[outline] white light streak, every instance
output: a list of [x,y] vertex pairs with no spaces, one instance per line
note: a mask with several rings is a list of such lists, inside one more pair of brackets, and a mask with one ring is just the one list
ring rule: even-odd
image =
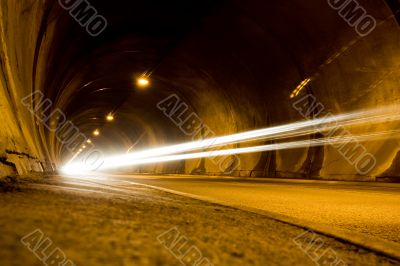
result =
[[[130,166],[141,165],[184,160],[194,159],[215,157],[240,154],[263,152],[275,150],[295,149],[309,147],[314,147],[327,145],[352,143],[356,142],[375,141],[384,138],[398,138],[400,131],[398,130],[394,130],[390,131],[386,131],[374,133],[370,133],[356,136],[321,138],[322,139],[305,140],[289,142],[272,144],[250,147],[231,149],[211,151],[186,154],[171,155],[133,160],[122,160],[117,162],[105,160],[103,165],[97,170],[107,170],[124,166]],[[82,174],[83,172],[87,172],[83,164],[76,163],[78,164],[72,164],[63,169],[64,172],[68,174]]]
[[[251,141],[271,139],[275,140],[308,135],[319,132],[324,132],[333,130],[341,126],[351,126],[364,125],[367,123],[379,123],[400,120],[399,106],[389,106],[387,107],[361,111],[294,123],[257,130],[250,131],[236,134],[180,144],[151,149],[127,154],[113,156],[104,158],[104,162],[99,170],[108,169],[123,166],[153,163],[189,159],[220,156],[253,152],[260,152],[264,151],[305,147],[316,144],[311,141],[290,142],[245,148],[224,150],[208,152],[201,152],[189,154],[182,154],[189,152],[199,150],[209,149],[226,145]],[[67,171],[79,169],[78,172],[85,168],[79,163],[70,162],[62,169]],[[334,141],[346,140],[344,137],[340,137]],[[319,143],[324,143],[320,140],[313,140]]]

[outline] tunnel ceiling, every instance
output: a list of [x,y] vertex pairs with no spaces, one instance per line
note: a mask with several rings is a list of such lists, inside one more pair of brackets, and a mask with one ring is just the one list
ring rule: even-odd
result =
[[[248,83],[261,91],[256,94],[267,95],[263,79],[278,75],[282,68],[295,66],[299,68],[297,60],[314,60],[319,63],[323,58],[301,58],[302,54],[293,55],[297,51],[311,49],[301,44],[292,43],[292,39],[299,37],[303,42],[314,41],[294,31],[301,30],[306,34],[304,27],[295,28],[296,22],[292,15],[295,2],[274,4],[255,1],[250,4],[243,1],[175,1],[167,3],[163,1],[116,1],[111,4],[107,1],[97,1],[95,7],[101,15],[107,18],[108,25],[106,31],[98,37],[92,37],[58,5],[53,3],[48,6],[49,14],[45,26],[49,21],[56,20],[54,34],[47,63],[45,87],[46,95],[55,101],[73,122],[88,136],[94,128],[104,127],[104,117],[108,111],[113,112],[125,120],[115,130],[126,135],[137,135],[143,128],[133,121],[139,119],[147,123],[149,128],[159,132],[168,131],[158,135],[158,140],[174,137],[167,133],[182,135],[173,125],[165,125],[165,119],[155,107],[157,102],[174,92],[178,92],[192,108],[202,108],[201,103],[196,102],[200,98],[224,97],[230,90],[232,76],[239,74],[242,80],[237,83]],[[135,89],[135,78],[145,72],[152,72],[152,91],[145,92]],[[209,96],[205,95],[204,86],[223,91],[219,96],[211,91]],[[231,130],[247,129],[256,125],[233,126]],[[251,42],[256,38],[261,38],[262,44],[258,46]],[[114,147],[119,138],[113,138],[112,142]],[[263,117],[262,126],[267,124],[266,117]],[[125,114],[119,115],[122,106]],[[255,48],[258,54],[250,53]],[[264,103],[260,105],[268,104],[268,97]],[[302,77],[306,73],[299,73]]]
[[[140,148],[179,142],[206,136],[204,132],[198,136],[187,136],[157,108],[158,102],[175,93],[202,121],[216,135],[225,135],[305,119],[292,105],[297,100],[289,98],[293,91],[304,79],[311,78],[312,82],[307,88],[330,112],[339,113],[383,104],[389,98],[395,103],[399,97],[392,97],[398,85],[399,27],[390,7],[384,1],[362,1],[363,6],[378,22],[376,29],[368,36],[362,37],[325,1],[303,1],[297,0],[278,2],[233,0],[171,1],[109,1],[97,0],[89,3],[107,20],[107,28],[98,36],[91,36],[57,1],[49,0],[36,3],[27,1],[2,3],[2,17],[9,28],[20,25],[14,36],[8,37],[8,31],[3,32],[3,43],[9,38],[9,44],[2,46],[10,50],[14,46],[25,54],[27,65],[16,57],[15,68],[25,65],[20,78],[24,93],[19,93],[20,97],[30,91],[42,91],[54,104],[44,113],[48,115],[58,107],[82,133],[91,138],[94,129],[101,129],[101,135],[94,139],[96,147],[108,153],[117,153],[133,147]],[[344,160],[328,147],[314,151],[307,149],[241,156],[242,171],[256,171],[287,174],[304,173],[305,168],[314,169],[320,175],[333,175],[341,168],[346,175],[354,175],[353,166],[341,167]],[[46,131],[36,119],[34,124],[24,126],[25,138],[38,141],[34,148],[25,147],[24,151],[35,150],[34,154],[59,164],[71,157],[71,151],[57,139],[55,132]],[[389,141],[382,145],[371,145],[371,152],[385,153],[374,173],[378,174],[388,169],[395,159],[397,151]],[[167,166],[185,172],[202,167],[211,173],[220,171],[207,160]],[[136,85],[136,79],[145,73],[150,75],[150,88],[143,90]],[[107,123],[104,118],[109,113],[115,114],[115,122]]]
[[[149,130],[158,131],[160,140],[164,121],[158,121],[159,114],[155,108],[157,102],[170,91],[184,88],[174,88],[174,81],[163,75],[162,70],[171,67],[167,62],[187,38],[201,30],[205,18],[214,14],[224,5],[223,1],[174,1],[170,2],[160,1],[121,1],[112,2],[106,1],[96,1],[95,7],[99,13],[107,19],[108,25],[104,33],[97,37],[92,37],[64,10],[59,5],[52,3],[48,5],[48,16],[43,24],[47,26],[50,21],[55,20],[55,28],[46,68],[45,92],[80,130],[89,136],[94,128],[108,128],[104,123],[104,118],[107,112],[113,112],[118,119],[108,134],[104,134],[102,141],[118,149],[119,139],[125,145],[129,139]],[[144,73],[152,73],[152,92],[138,91],[135,87],[135,78]],[[57,157],[62,147],[57,145],[55,154]],[[178,130],[168,130],[172,135],[179,134]],[[146,139],[155,133],[148,132]]]

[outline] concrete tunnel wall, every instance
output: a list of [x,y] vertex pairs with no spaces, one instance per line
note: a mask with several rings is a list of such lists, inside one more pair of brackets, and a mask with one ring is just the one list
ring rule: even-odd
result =
[[37,81],[33,75],[37,66],[35,59],[36,44],[40,28],[40,19],[43,15],[43,4],[41,0],[36,3],[28,3],[28,1],[2,1],[0,5],[0,49],[1,53],[0,96],[1,115],[0,138],[0,176],[8,176],[17,174],[22,175],[32,172],[52,171],[52,166],[45,147],[46,143],[43,133],[43,127],[36,120],[28,108],[23,105],[22,100],[31,93],[34,88],[34,83]]
[[[194,136],[186,136],[155,107],[158,102],[175,93],[199,116],[205,125],[217,135],[224,135],[302,120],[302,114],[292,105],[311,92],[324,107],[324,113],[341,113],[398,102],[399,27],[385,1],[358,1],[379,23],[372,33],[362,38],[325,1],[292,1],[281,3],[266,3],[262,1],[225,1],[217,8],[202,18],[199,28],[185,36],[164,59],[152,76],[154,93],[138,93],[129,96],[123,89],[107,97],[130,98],[119,107],[122,123],[115,126],[120,130],[105,129],[103,147],[110,152],[115,152],[116,142],[122,147],[131,145],[141,132],[146,132],[142,147],[190,140]],[[115,51],[141,49],[146,53],[134,58],[137,62],[129,66],[132,73],[140,73],[156,61],[157,46],[165,40],[145,39],[142,35],[121,37],[110,44],[97,46],[54,1],[8,1],[1,2],[1,21],[2,81],[1,98],[2,116],[6,126],[1,128],[1,176],[17,170],[20,174],[30,171],[51,170],[50,162],[61,162],[63,156],[69,156],[63,147],[21,103],[20,99],[35,90],[42,90],[54,103],[53,109],[57,107],[63,109],[71,120],[88,136],[93,127],[102,125],[85,121],[85,117],[92,115],[101,107],[107,106],[107,100],[89,101],[94,94],[86,93],[81,88],[90,81],[103,78],[101,88],[117,84],[119,89],[127,86],[125,80],[132,80],[132,76],[122,77],[125,70],[117,65],[126,66],[127,55],[109,58]],[[399,177],[399,144],[396,139],[364,143],[367,152],[375,155],[377,163],[369,173],[359,174],[354,163],[349,163],[336,147],[313,148],[239,155],[240,165],[234,172],[226,171],[227,163],[221,165],[210,159],[145,166],[131,171],[166,173],[198,173],[212,175],[230,174],[236,176],[304,177],[309,178],[355,180],[375,180],[378,176]],[[367,125],[361,128],[346,128],[353,133],[395,129],[399,125],[393,124],[379,126]],[[291,100],[290,95],[300,82],[311,76],[314,80],[300,95]],[[56,58],[58,50],[64,49],[64,57]],[[89,99],[83,107],[78,104]],[[81,58],[83,51],[90,54]],[[59,38],[69,44],[60,44]],[[201,138],[200,133],[193,138]]]

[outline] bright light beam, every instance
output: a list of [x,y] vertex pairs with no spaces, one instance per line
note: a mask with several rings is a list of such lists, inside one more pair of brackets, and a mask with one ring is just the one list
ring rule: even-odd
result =
[[294,149],[327,145],[355,143],[370,141],[373,141],[389,137],[399,137],[400,131],[383,131],[385,132],[371,133],[354,136],[345,136],[324,138],[318,139],[297,141],[282,143],[272,144],[250,147],[230,149],[193,153],[187,154],[171,155],[158,157],[139,159],[131,161],[110,162],[106,159],[103,165],[98,170],[105,170],[125,166],[130,166],[176,161],[194,159],[216,157],[239,154],[263,152],[275,150]]
[[[273,144],[264,145],[252,147],[241,148],[221,150],[194,153],[163,156],[150,158],[146,158],[134,160],[126,160],[117,162],[105,160],[102,166],[98,170],[107,170],[124,166],[130,166],[150,164],[156,163],[178,161],[183,160],[205,158],[224,156],[230,155],[252,153],[262,152],[275,150],[296,149],[300,148],[322,146],[327,145],[355,143],[370,141],[375,141],[384,138],[398,138],[400,135],[400,130],[393,130],[389,131],[385,131],[354,136],[346,136],[322,138],[318,139],[297,141]],[[74,163],[64,168],[63,171],[68,174],[80,174],[87,171],[85,168],[84,164]]]
[[[333,116],[334,115],[323,118],[305,121],[284,125],[263,129],[240,133],[231,135],[175,145],[152,149],[121,155],[104,158],[105,165],[120,165],[122,161],[126,165],[130,165],[131,162],[141,159],[166,156],[167,155],[178,154],[201,149],[208,149],[224,145],[264,139],[279,139],[292,137],[312,134],[318,132],[324,132],[339,128],[341,126],[345,126],[377,123],[395,121],[400,119],[399,105],[391,106]],[[77,168],[82,169],[82,166],[78,163],[74,163],[71,159],[62,169],[72,169],[72,166],[80,166]],[[77,156],[73,159],[77,160]]]
[[295,137],[313,134],[313,133],[330,131],[341,126],[348,126],[361,125],[367,123],[376,123],[400,120],[399,106],[390,106],[387,107],[338,115],[294,123],[257,130],[250,131],[236,134],[197,141],[157,148],[126,154],[108,157],[107,160],[112,164],[113,162],[117,163],[122,160],[126,161],[174,154],[178,154],[197,150],[206,149],[227,145],[264,139],[279,139]]

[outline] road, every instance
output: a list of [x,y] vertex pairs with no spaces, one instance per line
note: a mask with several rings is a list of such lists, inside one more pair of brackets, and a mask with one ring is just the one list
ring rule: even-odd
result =
[[375,237],[400,243],[400,184],[369,183],[326,181],[264,179],[266,180],[249,179],[225,178],[210,178],[186,176],[146,176],[124,175],[108,175],[94,178],[97,182],[120,185],[131,183],[139,183],[190,194],[225,203],[231,205],[253,208],[327,226],[345,229]]
[[[194,260],[202,261],[201,265],[301,265],[308,266],[317,265],[400,265],[399,260],[381,253],[314,232],[255,213],[198,200],[152,188],[138,182],[157,182],[158,178],[100,176],[89,178],[68,178],[59,176],[36,179],[22,180],[15,184],[9,184],[6,191],[0,194],[0,265],[55,265],[57,261],[67,261],[67,265],[195,265]],[[173,240],[176,236],[183,240],[179,245]],[[44,243],[52,243],[44,249]],[[162,179],[171,183],[180,182]],[[182,183],[191,181],[183,178]]]

